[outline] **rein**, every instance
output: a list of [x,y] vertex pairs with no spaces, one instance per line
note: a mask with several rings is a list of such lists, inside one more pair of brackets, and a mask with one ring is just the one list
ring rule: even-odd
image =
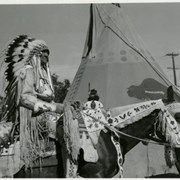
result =
[[128,134],[116,129],[116,128],[113,127],[113,128],[108,125],[106,126],[111,130],[115,131],[115,132],[130,138],[135,139],[141,141],[145,143],[149,143],[158,145],[171,146],[167,143],[155,142],[153,142],[149,140],[144,139],[133,136],[129,134]]
[[138,140],[139,141],[141,141],[145,143],[149,143],[159,145],[170,146],[168,143],[156,142],[155,141],[153,142],[149,140],[144,139],[133,136],[129,134],[123,132],[114,127],[115,126],[110,125],[107,123],[102,122],[101,120],[94,117],[90,115],[83,112],[84,114],[90,117],[97,122],[98,122],[104,125],[105,127],[114,132],[116,132],[116,134],[118,137],[119,139],[119,135],[117,134],[120,134],[127,137]]

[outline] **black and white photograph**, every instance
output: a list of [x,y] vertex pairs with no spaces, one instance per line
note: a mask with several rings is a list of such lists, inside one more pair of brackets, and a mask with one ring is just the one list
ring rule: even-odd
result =
[[114,2],[106,1],[69,2],[53,1],[7,1],[0,0],[0,178],[180,178],[180,19],[180,1],[118,1]]

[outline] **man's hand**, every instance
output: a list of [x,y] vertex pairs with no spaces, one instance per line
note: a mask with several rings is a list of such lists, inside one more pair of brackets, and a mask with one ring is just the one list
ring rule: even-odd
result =
[[35,113],[39,112],[43,112],[50,111],[55,112],[56,110],[56,105],[55,104],[47,103],[42,101],[38,101],[35,105],[34,107],[34,111]]

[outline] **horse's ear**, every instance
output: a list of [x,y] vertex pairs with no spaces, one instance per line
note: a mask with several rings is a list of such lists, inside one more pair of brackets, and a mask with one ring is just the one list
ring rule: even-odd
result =
[[167,102],[170,103],[174,101],[175,101],[174,98],[174,91],[172,86],[169,86],[167,89]]

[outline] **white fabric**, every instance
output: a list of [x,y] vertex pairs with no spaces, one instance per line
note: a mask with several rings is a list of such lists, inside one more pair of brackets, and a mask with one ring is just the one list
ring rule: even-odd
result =
[[82,134],[81,144],[82,142],[81,148],[83,149],[84,153],[84,160],[88,162],[97,162],[98,158],[97,150],[94,149],[94,146],[93,146],[90,138],[86,138],[88,137],[86,135],[84,131]]

